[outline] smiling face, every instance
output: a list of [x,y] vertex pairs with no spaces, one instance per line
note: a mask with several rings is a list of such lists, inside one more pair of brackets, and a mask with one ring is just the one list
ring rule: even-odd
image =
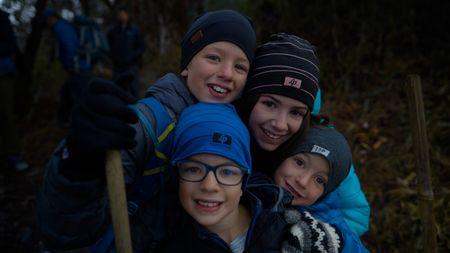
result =
[[192,94],[201,102],[216,102],[227,103],[231,102],[237,98],[245,84],[250,65],[249,61],[244,53],[239,47],[232,43],[221,41],[212,43],[206,46],[196,54],[186,68],[180,74],[186,78],[188,87]]
[[262,94],[258,99],[250,114],[248,126],[251,133],[255,140],[262,149],[268,151],[273,151],[292,137],[299,130],[308,111],[308,107],[303,103],[297,100],[288,97],[272,94]]
[[308,206],[313,204],[321,197],[328,182],[329,165],[326,159],[322,155],[307,153],[299,153],[284,160],[275,172],[274,178],[277,185],[281,186],[290,192],[294,197],[291,205],[304,206]]
[[[181,204],[188,214],[196,220],[200,224],[204,226],[209,230],[217,233],[226,229],[232,229],[239,221],[239,213],[238,208],[240,199],[242,192],[241,188],[242,182],[234,186],[226,186],[218,183],[213,172],[209,171],[206,177],[200,182],[190,182],[179,180],[179,196]],[[214,166],[222,164],[235,164],[230,160],[220,156],[207,154],[201,154],[193,156],[187,159],[197,161]]]

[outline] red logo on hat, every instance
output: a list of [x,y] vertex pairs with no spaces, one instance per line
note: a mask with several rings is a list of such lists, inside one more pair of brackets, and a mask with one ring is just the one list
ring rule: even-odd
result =
[[290,77],[285,77],[284,84],[284,86],[290,86],[296,88],[300,88],[301,86],[302,80]]

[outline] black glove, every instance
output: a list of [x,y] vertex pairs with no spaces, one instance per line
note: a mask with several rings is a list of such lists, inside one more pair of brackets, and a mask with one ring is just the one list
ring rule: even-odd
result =
[[123,89],[123,90],[128,91],[135,78],[135,73],[132,71],[127,71],[123,73],[122,73],[114,80],[117,85]]
[[137,99],[128,94],[114,83],[110,81],[102,79],[94,79],[83,92],[79,103],[74,109],[72,117],[72,125],[67,138],[67,144],[69,155],[63,162],[61,173],[68,178],[74,180],[82,180],[98,178],[104,176],[105,172],[105,151],[108,149],[126,149],[134,147],[137,143],[134,139],[135,131],[129,124],[138,122],[138,118],[134,111],[129,108],[128,104],[136,103]]

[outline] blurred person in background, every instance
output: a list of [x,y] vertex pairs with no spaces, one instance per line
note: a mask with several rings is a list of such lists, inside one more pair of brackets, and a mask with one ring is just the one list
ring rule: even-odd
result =
[[139,93],[140,89],[139,84],[139,76],[140,60],[146,48],[143,36],[138,27],[130,22],[128,7],[123,4],[116,6],[116,24],[108,31],[107,36],[110,49],[109,55],[113,65],[113,78],[115,81],[122,80],[121,82],[118,82],[122,88],[128,91],[134,96],[139,97]]
[[14,89],[16,69],[15,54],[17,49],[16,38],[9,18],[9,14],[0,9],[0,117],[2,122],[0,125],[0,155],[2,162],[6,163],[7,167],[15,169],[17,171],[24,171],[30,168],[29,164],[25,161],[20,153],[21,149],[15,121],[14,108],[13,109],[14,104],[13,100],[14,96]]

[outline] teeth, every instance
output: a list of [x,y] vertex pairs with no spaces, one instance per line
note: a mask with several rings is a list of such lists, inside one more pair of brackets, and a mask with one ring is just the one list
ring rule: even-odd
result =
[[201,200],[197,201],[199,205],[211,208],[214,207],[216,207],[220,204],[217,202],[212,202],[200,201]]
[[263,128],[263,132],[269,137],[273,139],[279,139],[282,137],[279,135],[275,135],[268,131],[264,129]]
[[218,86],[212,86],[212,89],[217,92],[220,93],[225,93],[226,91],[227,90]]
[[302,197],[291,185],[287,184],[287,187],[290,189],[291,193],[292,193],[298,197],[302,198]]

